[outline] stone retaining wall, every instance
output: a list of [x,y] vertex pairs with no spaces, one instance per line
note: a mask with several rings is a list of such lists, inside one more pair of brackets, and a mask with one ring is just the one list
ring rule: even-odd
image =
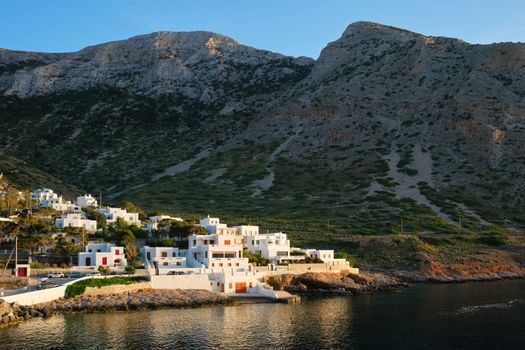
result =
[[112,295],[124,293],[133,292],[141,290],[145,290],[152,289],[151,282],[147,281],[148,282],[140,282],[127,285],[112,285],[100,287],[86,287],[85,292],[82,294],[85,296],[93,296]]

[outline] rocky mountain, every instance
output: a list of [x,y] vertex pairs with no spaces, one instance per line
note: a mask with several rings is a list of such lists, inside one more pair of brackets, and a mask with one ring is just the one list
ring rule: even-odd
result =
[[244,46],[225,36],[207,32],[178,33],[162,32],[90,47],[74,53],[50,54],[0,51],[0,148],[65,181],[91,191],[102,190],[115,199],[128,198],[149,209],[174,210],[184,213],[211,213],[267,220],[267,228],[285,228],[300,235],[331,222],[325,234],[405,232],[417,231],[456,232],[463,230],[490,232],[524,228],[525,142],[525,44],[472,45],[457,39],[427,36],[374,23],[358,22],[350,25],[339,39],[327,45],[317,60],[289,57]]

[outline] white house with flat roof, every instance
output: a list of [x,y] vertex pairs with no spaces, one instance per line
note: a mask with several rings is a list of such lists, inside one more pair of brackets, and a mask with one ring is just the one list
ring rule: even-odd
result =
[[99,209],[96,210],[105,216],[108,224],[111,224],[116,222],[118,218],[121,218],[129,224],[141,225],[141,221],[139,219],[139,213],[128,213],[126,209],[117,208],[113,207],[107,207]]
[[180,250],[176,247],[156,247],[144,246],[141,251],[142,257],[144,262],[145,268],[153,268],[160,272],[160,274],[165,274],[174,269],[186,268],[186,250]]
[[51,189],[47,188],[40,188],[38,189],[37,189],[31,193],[31,200],[37,204],[41,206],[43,202],[46,202],[53,199],[58,199],[59,197],[60,196]]
[[56,219],[55,226],[62,230],[68,227],[84,228],[86,232],[95,233],[97,229],[97,220],[90,220],[86,218],[80,213],[67,213],[66,216]]
[[31,199],[40,207],[47,207],[52,208],[58,211],[63,213],[74,212],[80,212],[81,210],[80,206],[75,204],[70,201],[65,201],[62,196],[59,195],[52,190],[47,188],[38,189],[31,193]]
[[330,250],[310,249],[305,249],[304,251],[306,255],[313,259],[317,258],[323,261],[323,262],[332,261],[334,260],[334,250]]
[[90,194],[86,194],[82,196],[78,196],[76,200],[76,204],[80,206],[82,208],[93,207],[97,207],[98,205],[98,201]]
[[246,245],[247,249],[255,254],[259,254],[264,258],[276,261],[277,260],[289,258],[290,254],[290,242],[287,238],[287,235],[281,232],[276,233],[263,234],[251,235],[245,236]]
[[249,264],[248,259],[242,257],[243,246],[235,242],[237,236],[231,235],[218,234],[200,235],[193,234],[188,239],[188,249],[187,258],[188,264],[194,267],[199,267],[202,265],[206,268],[219,270],[224,268],[247,269]]
[[124,248],[111,243],[93,243],[86,245],[84,252],[79,253],[79,266],[92,267],[98,268],[100,266],[106,266],[112,268],[125,268],[127,265],[127,261],[124,254]]

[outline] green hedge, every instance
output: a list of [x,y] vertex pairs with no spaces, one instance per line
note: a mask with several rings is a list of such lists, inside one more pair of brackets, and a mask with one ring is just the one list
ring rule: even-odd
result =
[[82,280],[75,283],[66,287],[65,298],[73,298],[79,295],[82,295],[85,291],[86,287],[100,287],[112,285],[127,285],[146,280],[144,277],[112,277],[108,278],[97,278]]

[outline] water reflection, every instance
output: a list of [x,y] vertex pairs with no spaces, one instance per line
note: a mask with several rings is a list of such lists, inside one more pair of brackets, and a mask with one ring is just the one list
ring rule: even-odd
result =
[[[525,281],[506,281],[508,282],[447,285],[419,285],[394,294],[382,294],[369,296],[324,298],[306,297],[299,305],[260,304],[192,309],[124,312],[97,314],[75,314],[53,317],[47,320],[35,319],[7,329],[0,329],[0,349],[159,349],[163,348],[222,349],[370,349],[451,349],[480,348],[519,349],[525,340],[522,328],[525,323]],[[503,305],[506,307],[490,307],[490,305]]]

